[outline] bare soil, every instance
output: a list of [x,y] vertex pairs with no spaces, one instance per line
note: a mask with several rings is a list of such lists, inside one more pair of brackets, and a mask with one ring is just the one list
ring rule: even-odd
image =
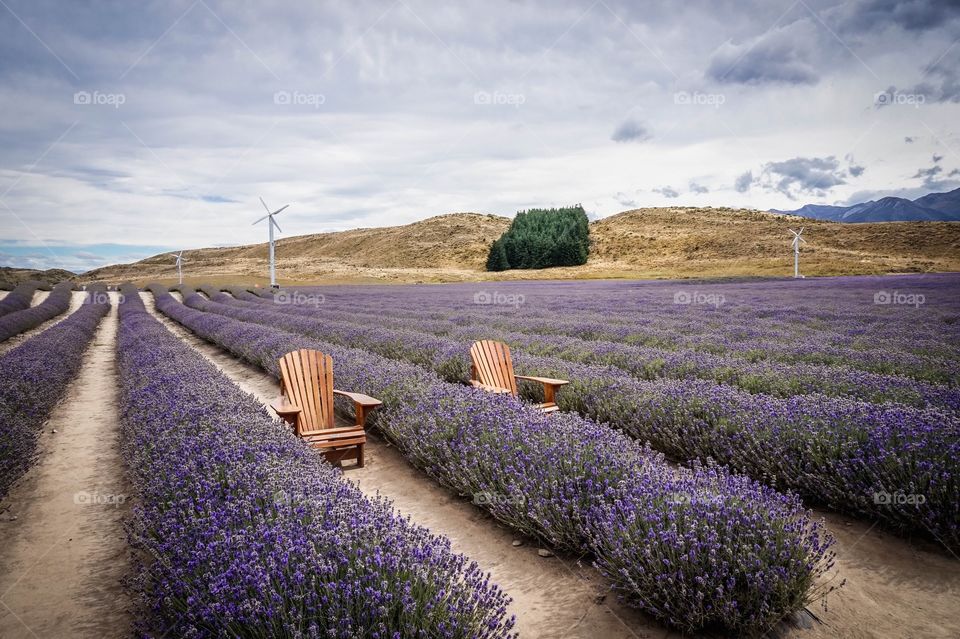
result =
[[104,320],[84,356],[83,367],[43,429],[39,460],[10,491],[0,507],[0,533],[3,539],[0,556],[0,637],[90,637],[101,639],[131,635],[131,605],[122,583],[130,568],[130,555],[122,523],[128,508],[127,491],[118,443],[119,428],[117,380],[115,366],[117,314],[116,305]]
[[[522,637],[667,637],[675,635],[642,615],[618,604],[588,562],[569,557],[540,558],[529,542],[518,548],[511,545],[517,537],[480,510],[421,475],[393,447],[371,436],[365,469],[345,469],[345,476],[369,494],[381,494],[393,500],[398,510],[435,532],[448,536],[456,549],[478,562],[515,599],[512,608]],[[873,524],[825,511],[814,511],[836,538],[836,568],[822,580],[821,586],[846,584],[828,597],[825,609],[820,601],[807,607],[815,619],[806,629],[793,623],[781,624],[776,635],[787,639],[960,638],[960,560],[924,542],[913,542],[879,530]],[[156,314],[169,328],[213,362],[236,383],[267,405],[280,393],[277,382],[267,374],[200,339],[182,327]],[[146,303],[152,311],[152,296],[145,296]]]

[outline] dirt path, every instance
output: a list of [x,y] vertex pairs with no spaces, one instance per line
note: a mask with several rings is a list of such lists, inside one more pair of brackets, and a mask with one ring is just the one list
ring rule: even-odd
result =
[[32,297],[31,303],[31,307],[35,307],[41,303],[50,295],[51,291],[36,290]]
[[834,513],[815,511],[815,515],[826,519],[827,527],[837,540],[836,582],[846,579],[846,586],[829,597],[827,612],[817,605],[810,608],[824,624],[815,627],[813,633],[805,633],[803,637],[830,639],[837,638],[906,638],[915,639],[929,637],[952,639],[960,638],[960,559],[935,549],[926,542],[913,543],[876,528],[873,524]]
[[[63,320],[78,309],[86,298],[87,292],[75,291],[72,294],[70,306],[66,312],[45,322],[39,326],[12,337],[0,343],[0,355],[5,353],[14,348],[34,335],[38,334]],[[35,293],[35,301],[37,295],[43,295],[44,300],[50,292],[43,291]]]
[[[396,450],[374,436],[369,436],[365,468],[345,471],[345,477],[357,483],[364,492],[371,495],[378,493],[392,500],[399,511],[434,532],[451,538],[454,549],[476,561],[514,600],[510,611],[517,616],[517,629],[523,638],[543,637],[558,638],[653,638],[679,637],[635,611],[618,604],[604,582],[586,560],[582,566],[574,558],[540,557],[536,545],[512,546],[518,537],[477,508],[442,488],[408,464]],[[210,360],[245,391],[254,395],[265,405],[279,394],[278,383],[267,374],[199,338],[154,310],[152,296],[143,294],[148,309],[170,329]]]
[[116,294],[112,294],[114,305],[85,354],[82,369],[46,425],[40,441],[40,458],[4,499],[0,525],[0,638],[92,637],[100,639],[130,636],[130,604],[120,581],[128,574],[130,555],[121,523],[126,511],[126,487],[117,441],[119,426],[115,355],[117,323]]

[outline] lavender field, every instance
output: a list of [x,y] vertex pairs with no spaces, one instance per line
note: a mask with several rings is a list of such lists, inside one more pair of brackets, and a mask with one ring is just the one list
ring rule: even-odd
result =
[[[70,287],[62,284],[45,302],[6,315],[23,318],[25,341],[0,359],[7,383],[1,396],[0,479],[8,510],[27,513],[28,525],[11,545],[31,557],[52,516],[39,517],[31,529],[25,500],[72,490],[75,519],[123,542],[98,547],[104,557],[128,552],[111,587],[132,603],[120,616],[85,622],[109,635],[125,625],[144,636],[239,637],[451,637],[584,636],[592,626],[598,636],[811,637],[854,636],[882,600],[897,614],[868,636],[949,636],[960,623],[947,604],[956,594],[960,543],[960,274],[794,280],[538,282],[395,286],[339,286],[268,289],[234,286],[94,288],[61,323],[42,329],[48,308],[62,308]],[[365,466],[332,464],[281,423],[270,404],[279,392],[280,358],[296,349],[317,349],[333,358],[336,386],[381,400],[367,423],[369,449]],[[554,414],[541,413],[542,386],[521,379],[518,398],[471,387],[470,344],[485,338],[505,341],[519,374],[565,379]],[[63,480],[41,469],[65,466],[58,454],[78,467]],[[75,442],[51,434],[87,423]],[[338,419],[350,421],[354,405],[337,403]],[[60,600],[84,584],[64,578]],[[115,423],[114,443],[92,427]],[[23,612],[42,630],[41,608]],[[116,446],[113,466],[96,461]]]
[[[279,357],[294,348],[313,348],[333,355],[343,383],[384,400],[374,426],[416,468],[457,495],[488,497],[475,503],[498,521],[554,550],[587,556],[621,599],[670,627],[692,632],[719,627],[742,635],[762,633],[845,585],[834,578],[835,538],[809,509],[847,514],[952,560],[960,548],[960,395],[957,352],[960,342],[960,276],[932,275],[797,281],[500,283],[391,287],[363,286],[309,287],[272,292],[241,287],[180,287],[181,303],[160,286],[151,287],[159,311],[203,339],[277,378]],[[489,337],[509,343],[518,372],[571,380],[559,394],[560,414],[544,417],[528,403],[542,400],[535,385],[521,386],[521,402],[469,388],[469,344]]]
[[468,344],[482,338],[502,339],[511,346],[519,373],[573,380],[560,394],[560,408],[622,432],[681,463],[711,459],[774,487],[799,493],[808,503],[877,520],[904,536],[926,536],[952,553],[960,550],[960,387],[960,279],[956,274],[735,283],[556,283],[398,287],[299,288],[265,296],[234,289],[231,295],[210,289],[186,298],[187,306],[412,363],[456,385],[469,380]]

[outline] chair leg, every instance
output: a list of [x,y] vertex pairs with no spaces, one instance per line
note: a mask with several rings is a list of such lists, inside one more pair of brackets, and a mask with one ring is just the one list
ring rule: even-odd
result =
[[360,444],[358,447],[357,460],[357,467],[361,468],[364,467],[364,444]]

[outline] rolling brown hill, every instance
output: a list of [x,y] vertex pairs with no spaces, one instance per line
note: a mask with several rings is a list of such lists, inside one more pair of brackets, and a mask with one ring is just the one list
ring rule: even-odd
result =
[[[789,227],[805,226],[808,243],[803,246],[800,270],[807,275],[867,274],[960,270],[960,223],[936,222],[906,222],[863,224],[843,224],[743,209],[678,207],[631,210],[591,223],[591,258],[586,266],[489,274],[483,270],[489,244],[507,229],[510,218],[473,213],[456,213],[434,217],[408,225],[297,236],[277,241],[277,267],[280,284],[356,282],[429,282],[504,279],[625,277],[699,277],[792,274]],[[201,249],[185,252],[187,282],[266,283],[267,244],[237,247]],[[161,254],[136,263],[106,267],[83,274],[81,281],[176,282],[176,273],[171,256]]]
[[54,269],[42,270],[7,267],[0,267],[0,289],[6,290],[11,289],[20,283],[32,280],[40,282],[47,285],[52,285],[62,281],[74,279],[78,276],[75,273],[61,269]]

